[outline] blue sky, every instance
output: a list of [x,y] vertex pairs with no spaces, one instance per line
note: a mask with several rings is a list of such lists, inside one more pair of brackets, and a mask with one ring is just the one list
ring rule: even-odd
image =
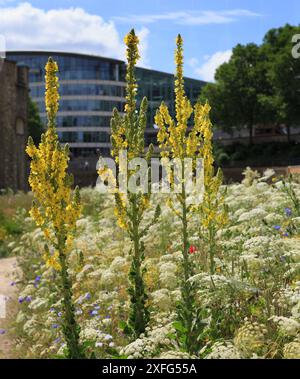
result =
[[281,26],[288,22],[295,25],[299,25],[300,7],[300,0],[212,0],[208,1],[196,0],[51,0],[30,0],[26,1],[0,0],[0,36],[4,37],[7,50],[54,50],[91,53],[124,59],[123,35],[134,26],[140,38],[142,58],[139,65],[168,72],[174,72],[173,54],[174,50],[174,41],[177,33],[181,33],[185,42],[185,75],[211,81],[216,67],[230,58],[231,50],[237,43],[260,42],[268,29]]

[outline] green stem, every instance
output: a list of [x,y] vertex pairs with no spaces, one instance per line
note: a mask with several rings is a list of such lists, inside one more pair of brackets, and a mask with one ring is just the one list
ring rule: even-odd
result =
[[75,359],[85,358],[79,343],[79,327],[76,322],[73,302],[72,301],[72,288],[71,281],[68,274],[67,267],[66,257],[65,253],[64,244],[60,243],[59,256],[61,267],[61,282],[63,302],[63,310],[64,316],[63,331],[66,342],[68,349],[68,358]]
[[191,353],[193,352],[193,333],[192,329],[193,321],[193,312],[194,296],[193,291],[189,282],[189,278],[193,275],[193,271],[190,263],[188,249],[189,251],[188,236],[187,203],[185,187],[184,170],[184,163],[182,160],[182,198],[181,196],[182,204],[182,224],[183,246],[183,259],[184,279],[181,292],[182,292],[182,297],[184,309],[184,315],[185,327],[187,331],[186,338],[186,347],[188,352]]
[[210,268],[210,273],[212,276],[215,272],[215,263],[214,259],[215,253],[215,234],[213,230],[213,228],[210,224],[209,229],[209,250]]
[[131,270],[131,280],[133,285],[131,303],[132,301],[132,313],[130,319],[132,327],[133,327],[135,336],[137,337],[144,332],[148,322],[149,318],[148,310],[145,304],[146,304],[147,296],[145,292],[145,286],[142,273],[141,266],[143,258],[143,254],[142,247],[140,241],[139,227],[139,223],[138,206],[135,194],[132,200],[132,237],[133,243],[134,253]]

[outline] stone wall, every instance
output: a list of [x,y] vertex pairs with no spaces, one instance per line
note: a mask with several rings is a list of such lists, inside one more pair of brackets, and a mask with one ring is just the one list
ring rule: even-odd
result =
[[29,90],[28,83],[28,69],[25,67],[18,67],[14,62],[4,61],[0,70],[0,189],[5,189],[10,188],[14,190],[28,190],[27,180],[28,174],[28,159],[25,152],[25,148],[28,137],[28,94]]

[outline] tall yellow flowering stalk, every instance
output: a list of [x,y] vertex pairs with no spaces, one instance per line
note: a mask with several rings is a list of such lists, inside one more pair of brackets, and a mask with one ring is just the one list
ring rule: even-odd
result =
[[[144,332],[149,320],[148,298],[145,287],[144,276],[146,269],[142,267],[144,256],[144,245],[142,239],[147,233],[150,227],[155,223],[159,216],[160,208],[157,206],[153,219],[149,221],[146,226],[142,226],[143,216],[145,211],[150,205],[150,185],[147,193],[140,192],[134,193],[127,191],[126,193],[122,192],[117,188],[115,192],[115,213],[118,221],[118,225],[127,232],[132,242],[132,262],[129,277],[131,284],[129,291],[131,303],[130,312],[127,323],[124,326],[124,330],[136,338]],[[114,109],[111,124],[112,133],[111,137],[112,149],[111,153],[117,164],[119,173],[129,180],[130,176],[135,173],[135,170],[127,170],[123,162],[119,160],[119,152],[126,151],[128,162],[133,159],[144,156],[144,131],[146,127],[147,117],[147,100],[144,96],[138,112],[136,108],[137,104],[136,96],[137,94],[137,85],[135,75],[135,64],[139,58],[138,45],[139,41],[133,29],[126,36],[124,41],[127,47],[126,99],[125,112],[123,117]],[[153,149],[150,145],[145,159],[149,162]],[[105,173],[105,169],[100,169],[98,172],[100,176]]]
[[[189,218],[194,208],[188,204],[188,201],[185,184],[186,183],[184,159],[201,157],[201,144],[202,140],[200,136],[206,126],[202,124],[206,118],[207,108],[198,103],[193,107],[185,94],[183,72],[183,40],[179,34],[176,41],[177,47],[175,54],[176,69],[175,92],[175,105],[176,115],[175,119],[172,118],[164,101],[156,112],[155,121],[159,128],[158,134],[157,138],[161,149],[161,156],[167,158],[176,159],[181,161],[181,193],[176,194],[177,201],[180,206],[180,213],[176,210],[175,204],[170,200],[169,205],[181,220],[183,245],[182,247],[183,263],[183,277],[181,289],[182,300],[178,305],[178,319],[175,325],[179,336],[179,340],[187,351],[191,353],[198,351],[201,340],[200,335],[203,331],[202,315],[196,304],[195,298],[196,294],[196,289],[189,279],[194,275],[195,271],[194,263],[189,252],[189,238],[188,234],[189,228]],[[194,112],[194,125],[189,130],[188,122]]]
[[56,131],[56,116],[59,104],[58,81],[57,73],[58,69],[56,62],[49,58],[46,67],[46,86],[45,101],[48,120],[48,127],[46,132],[42,137],[41,142],[37,148],[30,136],[26,150],[31,159],[29,181],[34,197],[33,205],[30,213],[36,223],[43,231],[46,239],[54,250],[51,255],[48,245],[46,245],[45,254],[46,264],[59,272],[61,279],[61,293],[63,301],[63,330],[68,349],[68,357],[73,358],[80,358],[84,356],[79,343],[79,327],[76,323],[72,298],[72,284],[68,272],[67,254],[71,246],[77,220],[81,211],[79,192],[77,187],[73,193],[71,187],[73,178],[66,172],[68,165],[68,146],[62,147],[59,143]]
[[217,231],[225,226],[228,220],[227,213],[227,208],[224,202],[225,200],[225,191],[221,191],[221,187],[223,178],[221,170],[219,168],[215,176],[214,167],[214,163],[212,139],[213,135],[212,128],[212,124],[209,117],[210,106],[206,103],[204,106],[200,106],[200,116],[202,119],[200,130],[202,138],[201,156],[203,157],[204,163],[204,196],[203,201],[198,208],[200,216],[200,220],[199,235],[201,240],[203,240],[208,248],[208,254],[209,270],[211,275],[215,273],[216,238]]

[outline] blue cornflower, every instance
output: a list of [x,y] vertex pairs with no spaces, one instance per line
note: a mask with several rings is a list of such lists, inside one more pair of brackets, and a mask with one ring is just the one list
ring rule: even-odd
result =
[[31,296],[27,296],[26,298],[26,302],[31,302],[32,299]]
[[58,312],[57,315],[59,317],[61,317],[62,316],[62,312]]
[[87,293],[85,296],[85,297],[87,300],[91,299],[91,297],[90,293]]
[[18,300],[18,301],[21,305],[23,303],[25,299],[23,297],[19,297]]
[[281,229],[281,226],[280,225],[276,225],[275,224],[274,229],[279,230]]
[[59,328],[59,325],[57,324],[52,324],[52,328],[55,329]]
[[286,215],[287,216],[291,216],[292,212],[293,211],[289,208],[287,206],[284,210],[284,211]]
[[0,335],[4,335],[6,332],[4,329],[0,329]]
[[41,275],[37,275],[39,276],[36,276],[35,281],[36,283],[40,282],[41,278]]
[[91,316],[95,316],[99,313],[98,312],[97,310],[93,310],[89,312]]

